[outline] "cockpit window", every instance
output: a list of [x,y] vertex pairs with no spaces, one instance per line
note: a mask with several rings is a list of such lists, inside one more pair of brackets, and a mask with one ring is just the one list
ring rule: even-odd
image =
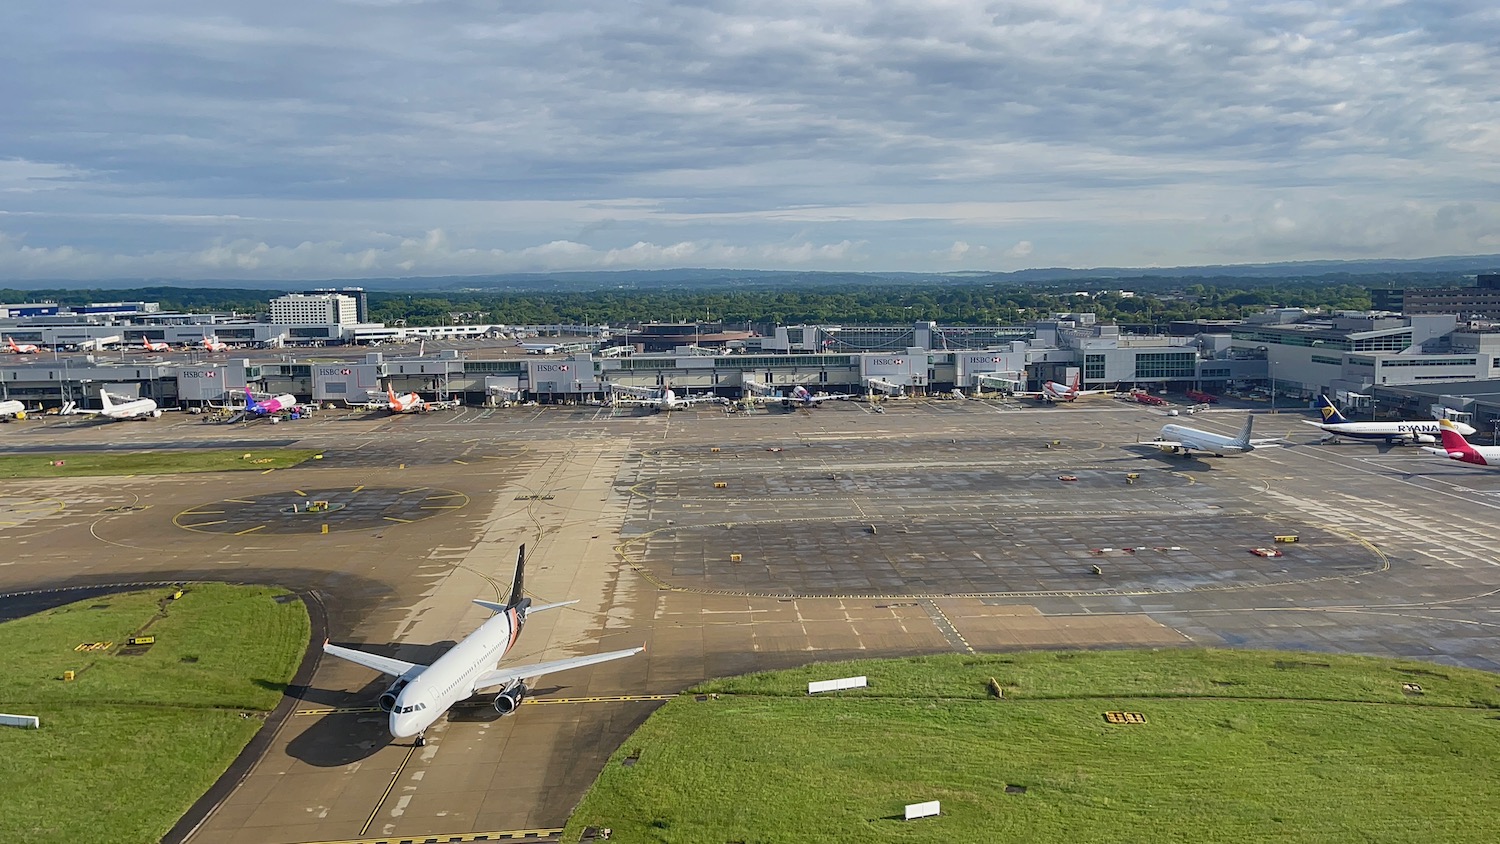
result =
[[425,703],[418,703],[418,704],[401,707],[395,710],[399,714],[405,714],[426,709]]

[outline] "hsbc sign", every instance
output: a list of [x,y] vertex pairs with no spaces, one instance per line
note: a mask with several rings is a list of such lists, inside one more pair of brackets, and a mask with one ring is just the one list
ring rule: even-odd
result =
[[875,358],[870,362],[875,366],[900,366],[904,365],[904,359],[897,358],[893,359],[883,358]]
[[188,370],[181,373],[182,377],[189,379],[212,379],[217,377],[218,373],[215,371],[196,371]]
[[538,372],[556,372],[567,373],[570,369],[568,365],[556,364],[536,364],[533,369]]
[[324,367],[320,367],[316,373],[320,376],[326,377],[333,376],[348,376],[353,374],[353,370],[348,368]]

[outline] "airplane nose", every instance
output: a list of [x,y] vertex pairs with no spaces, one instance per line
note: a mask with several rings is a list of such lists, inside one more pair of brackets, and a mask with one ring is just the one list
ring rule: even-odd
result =
[[403,717],[393,713],[390,718],[390,731],[393,737],[400,738],[406,738],[415,735],[417,731],[411,728],[411,719]]

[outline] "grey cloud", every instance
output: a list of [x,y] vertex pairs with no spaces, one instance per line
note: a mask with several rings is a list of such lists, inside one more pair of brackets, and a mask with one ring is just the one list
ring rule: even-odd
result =
[[[218,239],[292,250],[301,242],[352,244],[368,229],[404,240],[437,227],[471,243],[475,263],[573,237],[586,242],[580,261],[643,244],[739,244],[745,260],[791,259],[770,247],[798,233],[777,212],[820,206],[875,209],[819,222],[808,243],[869,243],[856,252],[866,261],[951,259],[953,243],[996,245],[959,251],[963,260],[1128,263],[1120,245],[1196,261],[1222,248],[1244,257],[1338,257],[1286,250],[1411,250],[1412,240],[1394,228],[1354,222],[1348,230],[1292,239],[1209,221],[1315,186],[1339,209],[1470,202],[1481,219],[1496,209],[1500,17],[1486,3],[1337,0],[1331,3],[1009,2],[748,3],[582,2],[576,4],[448,2],[158,2],[113,7],[63,0],[44,12],[0,9],[0,93],[12,109],[0,126],[0,158],[64,174],[47,192],[4,192],[8,172],[0,165],[0,209],[61,216],[0,219],[0,225],[35,247],[137,256],[210,250],[200,226],[132,224],[101,236],[66,220],[86,210],[227,217]],[[904,220],[900,205],[1013,203],[1009,222],[937,222],[917,207]],[[540,220],[515,211],[522,202],[626,201],[640,212],[604,219],[583,211]],[[1099,234],[1119,221],[1153,216],[1163,202],[1201,239],[1184,243],[1182,222],[1132,228],[1127,239]],[[1484,227],[1454,226],[1443,241],[1459,251],[1477,250]],[[341,248],[299,252],[344,268]],[[492,202],[484,221],[465,222],[465,211]],[[0,275],[24,272],[17,259],[0,257]],[[1039,244],[1029,256],[1006,250],[1022,240]],[[643,248],[658,261],[683,252]]]

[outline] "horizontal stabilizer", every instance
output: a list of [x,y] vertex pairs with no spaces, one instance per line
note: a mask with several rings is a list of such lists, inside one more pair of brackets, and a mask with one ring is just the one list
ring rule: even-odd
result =
[[528,615],[547,610],[573,605],[579,603],[578,599],[568,601],[539,605],[534,605],[528,608]]
[[500,603],[477,599],[473,599],[473,603],[497,613],[505,612],[508,608],[506,605]]

